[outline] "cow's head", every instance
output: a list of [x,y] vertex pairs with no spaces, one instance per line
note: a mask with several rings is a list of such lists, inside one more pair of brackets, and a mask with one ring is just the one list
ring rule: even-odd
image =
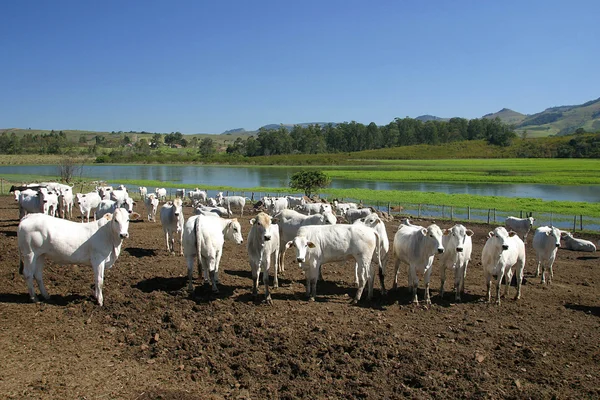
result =
[[560,240],[563,234],[563,232],[558,229],[558,228],[551,226],[549,231],[546,231],[545,234],[549,237],[553,238],[555,242],[555,247],[558,248],[560,247]]
[[176,217],[183,216],[183,203],[181,198],[175,198],[177,199],[173,200],[172,205],[174,214]]
[[337,224],[337,219],[333,213],[329,211],[324,211],[326,212],[322,213],[323,219],[322,217],[323,224],[328,225],[333,225]]
[[359,222],[367,226],[372,228],[376,228],[377,224],[382,223],[381,219],[378,215],[373,213],[363,218],[358,219],[355,223]]
[[512,231],[508,232],[504,227],[498,227],[488,233],[489,240],[493,240],[496,242],[496,246],[500,247],[502,251],[509,250],[509,242],[508,238],[517,235],[516,232]]
[[121,208],[117,208],[113,214],[106,214],[105,218],[111,221],[111,228],[114,235],[120,239],[124,239],[129,237],[128,231],[129,223],[129,214],[126,210]]
[[432,246],[436,248],[438,253],[441,254],[444,252],[444,248],[442,240],[443,233],[441,229],[435,224],[429,225],[429,227],[421,229],[421,233],[427,238]]
[[474,232],[460,224],[456,224],[452,228],[443,230],[444,236],[448,237],[446,246],[450,248],[455,248],[456,252],[462,252],[464,249],[464,245],[466,238],[472,236]]
[[19,201],[20,193],[21,193],[20,190],[14,190],[15,201],[19,202],[17,201]]
[[259,237],[261,237],[265,241],[271,241],[271,231],[272,217],[267,214],[261,211],[256,218],[251,219],[250,223],[253,225],[257,232]]
[[296,260],[300,263],[304,263],[306,259],[308,248],[314,248],[315,244],[307,239],[306,237],[302,236],[296,236],[293,240],[286,243],[286,249],[291,247],[295,247],[296,253]]
[[229,220],[226,226],[224,234],[225,239],[235,242],[237,244],[243,243],[243,237],[241,231],[241,226],[237,218]]

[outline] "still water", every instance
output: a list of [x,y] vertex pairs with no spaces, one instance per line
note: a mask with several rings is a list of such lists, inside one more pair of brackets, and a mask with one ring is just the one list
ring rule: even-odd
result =
[[[227,186],[243,188],[254,187],[287,187],[291,175],[299,170],[296,168],[234,167],[210,166],[137,165],[136,165],[84,165],[82,176],[106,181],[117,185],[121,179],[146,180],[153,180],[202,186]],[[455,193],[491,196],[518,197],[529,197],[547,200],[596,202],[600,200],[600,185],[574,186],[530,184],[499,184],[467,183],[395,182],[334,179],[330,186],[334,188],[364,188],[378,190],[409,190],[430,192]],[[25,174],[55,176],[59,173],[55,166],[0,166],[0,174]]]

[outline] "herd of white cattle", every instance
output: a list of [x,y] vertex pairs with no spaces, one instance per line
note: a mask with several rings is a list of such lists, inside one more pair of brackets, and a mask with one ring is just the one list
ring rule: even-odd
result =
[[[250,221],[252,225],[246,242],[253,281],[253,295],[258,295],[259,277],[262,272],[266,303],[272,303],[269,288],[269,270],[274,271],[273,287],[278,288],[278,274],[284,272],[284,255],[287,249],[294,248],[296,260],[306,275],[306,296],[314,301],[322,264],[354,259],[357,291],[353,302],[359,302],[366,286],[368,299],[372,299],[375,273],[379,275],[382,295],[386,294],[384,277],[391,246],[383,220],[374,209],[354,203],[313,203],[305,197],[263,197],[257,204],[258,215]],[[43,266],[46,258],[60,264],[92,265],[95,279],[95,296],[99,305],[103,304],[102,289],[105,269],[114,265],[120,253],[123,239],[128,238],[129,216],[140,216],[132,211],[135,204],[124,185],[114,189],[109,186],[97,187],[95,191],[73,195],[72,186],[50,182],[28,185],[12,190],[19,205],[18,243],[20,254],[20,271],[26,280],[30,299],[38,302],[34,287],[34,278],[43,297],[50,298],[43,284]],[[224,196],[220,191],[215,198],[209,198],[206,191],[196,189],[187,192],[187,196],[196,213],[184,222],[183,205],[186,189],[177,189],[176,198],[163,204],[159,214],[168,252],[176,252],[175,239],[179,242],[179,254],[185,256],[188,270],[188,290],[193,291],[192,279],[195,261],[205,281],[211,284],[213,292],[218,292],[218,273],[225,240],[238,244],[243,243],[241,226],[237,219],[232,217],[232,208],[239,209],[241,217],[247,199],[242,196]],[[408,265],[408,285],[413,302],[418,304],[417,290],[420,275],[425,283],[425,304],[431,305],[429,285],[435,257],[439,255],[442,298],[447,270],[453,270],[455,300],[460,301],[469,262],[472,255],[472,231],[459,223],[448,229],[442,229],[435,224],[425,227],[413,224],[407,219],[400,224],[391,243],[395,259],[393,289],[397,288],[398,271],[401,263]],[[496,281],[495,302],[500,305],[500,288],[504,277],[506,296],[514,273],[517,285],[516,299],[520,298],[526,257],[525,243],[535,221],[533,217],[523,218],[507,217],[505,227],[498,227],[489,233],[481,257],[487,289],[487,301],[491,302],[492,279]],[[535,230],[532,244],[537,256],[537,276],[541,275],[541,283],[551,282],[553,275],[552,267],[563,238],[566,248],[578,251],[596,251],[593,243],[551,226],[542,226]],[[139,194],[144,203],[148,221],[154,222],[160,200],[166,200],[167,192],[163,187],[149,193],[146,187],[139,187]],[[81,223],[71,221],[74,202],[80,207]]]

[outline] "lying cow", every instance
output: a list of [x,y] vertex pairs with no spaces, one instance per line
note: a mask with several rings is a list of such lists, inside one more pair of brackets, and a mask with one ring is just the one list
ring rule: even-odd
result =
[[426,228],[415,225],[407,225],[401,224],[398,229],[395,235],[393,245],[393,249],[396,260],[394,274],[394,282],[393,289],[397,289],[397,278],[399,267],[401,262],[408,264],[408,287],[412,294],[414,304],[418,304],[417,290],[418,288],[418,274],[423,275],[425,283],[425,301],[427,305],[431,304],[429,289],[430,278],[435,254],[442,254],[444,250],[442,239],[443,232],[437,225],[433,224]]
[[117,209],[114,214],[107,214],[100,220],[84,224],[79,224],[66,220],[56,218],[43,214],[30,214],[23,219],[17,229],[18,242],[20,254],[20,273],[26,278],[30,298],[34,303],[38,301],[34,288],[33,277],[37,282],[41,294],[46,300],[50,297],[45,288],[43,281],[43,272],[44,262],[46,258],[62,264],[92,265],[95,279],[95,296],[99,305],[103,306],[103,298],[102,291],[104,276],[104,270],[113,266],[119,256],[123,239],[128,237],[129,215],[124,209]]
[[454,279],[455,301],[461,301],[461,296],[464,292],[464,281],[466,277],[468,264],[471,258],[472,248],[472,239],[473,231],[460,224],[456,224],[452,228],[443,230],[442,244],[444,248],[444,252],[440,258],[440,272],[441,278],[440,297],[444,297],[444,287],[446,275],[446,269],[452,269],[454,272]]
[[550,283],[553,278],[553,264],[555,260],[558,248],[560,247],[561,232],[558,228],[550,226],[536,228],[533,239],[533,247],[536,253],[537,259],[537,266],[536,277],[540,276],[540,266],[541,268],[541,282],[542,284],[546,283],[545,275],[547,270],[549,272],[548,283]]
[[224,241],[228,240],[240,245],[244,241],[241,232],[241,227],[237,219],[224,219],[217,216],[193,215],[185,223],[183,231],[184,255],[186,259],[188,272],[188,290],[193,292],[193,278],[194,260],[197,259],[199,272],[204,278],[205,282],[212,282],[212,292],[217,293],[219,292],[217,285],[220,261],[222,254]]
[[161,222],[165,236],[166,244],[168,252],[175,252],[175,232],[179,238],[180,246],[180,255],[184,255],[183,250],[183,242],[182,237],[183,233],[184,221],[182,202],[182,198],[178,198],[163,205],[160,211],[160,216]]
[[496,294],[496,303],[500,306],[500,288],[503,277],[505,277],[505,290],[504,295],[507,296],[512,277],[512,267],[516,265],[517,289],[515,300],[519,299],[521,295],[521,287],[526,259],[525,245],[522,239],[513,231],[508,232],[504,227],[498,227],[488,233],[488,238],[483,248],[481,257],[483,269],[487,287],[487,293],[488,303],[491,302],[491,282],[492,278],[497,279]]
[[[348,225],[343,223],[338,225],[316,226],[304,226],[299,229],[296,236],[291,241],[287,242],[285,248],[294,247],[296,251],[296,258],[306,275],[306,294],[310,301],[314,301],[316,296],[316,286],[322,264],[341,261],[351,258],[355,260],[358,279],[358,288],[353,303],[357,303],[361,298],[365,285],[368,284],[368,300],[372,299],[374,273],[371,269],[371,261],[375,252],[379,253],[380,244],[380,238],[376,231],[366,226],[359,224]],[[379,271],[382,267],[379,254],[377,255]]]
[[247,249],[253,278],[253,296],[257,297],[258,291],[259,278],[262,271],[265,290],[265,301],[270,305],[272,302],[269,290],[269,271],[271,264],[273,264],[274,276],[274,288],[278,288],[278,270],[279,246],[279,228],[272,217],[261,211],[254,220],[253,218],[250,222],[252,226],[248,235]]
[[510,216],[506,218],[505,224],[507,231],[514,231],[522,237],[525,242],[529,231],[532,227],[535,220],[533,217],[522,218],[518,218]]
[[596,247],[593,242],[583,239],[578,238],[574,238],[572,234],[566,231],[561,231],[563,232],[562,239],[564,240],[566,249],[570,250],[586,252],[596,252]]

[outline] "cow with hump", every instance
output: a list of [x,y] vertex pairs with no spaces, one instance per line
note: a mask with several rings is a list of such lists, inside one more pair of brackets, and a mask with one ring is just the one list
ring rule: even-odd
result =
[[515,300],[519,299],[521,295],[521,287],[526,259],[525,245],[522,239],[513,231],[508,232],[504,227],[498,227],[488,233],[488,238],[482,251],[482,264],[487,287],[487,300],[491,303],[491,281],[493,277],[497,281],[496,292],[496,303],[500,305],[500,288],[503,277],[505,277],[505,289],[504,296],[508,295],[508,291],[512,278],[512,267],[516,265],[517,289]]
[[454,271],[454,279],[455,301],[461,301],[461,296],[464,292],[464,281],[466,277],[468,264],[471,258],[472,250],[472,239],[473,231],[460,224],[456,224],[452,228],[444,230],[442,240],[444,252],[440,258],[440,274],[441,278],[440,297],[444,297],[444,287],[446,276],[446,270],[450,269]]
[[37,281],[41,295],[46,299],[50,297],[45,288],[43,281],[43,272],[44,262],[46,258],[60,264],[92,265],[95,282],[95,291],[94,295],[99,305],[103,306],[103,298],[102,291],[105,269],[113,266],[119,256],[123,239],[128,238],[129,214],[126,210],[119,208],[112,214],[107,214],[97,221],[82,224],[41,214],[29,214],[22,220],[17,229],[18,242],[20,254],[20,270],[27,282],[30,299],[37,303],[33,280]]
[[536,229],[533,239],[533,247],[536,253],[537,259],[537,266],[536,277],[540,276],[540,266],[541,268],[541,282],[542,284],[546,283],[545,275],[547,270],[549,274],[548,281],[549,284],[553,278],[553,266],[560,243],[561,236],[565,234],[557,228],[552,226],[544,226]]
[[247,247],[250,265],[251,266],[253,282],[253,296],[258,297],[258,287],[260,274],[263,273],[263,281],[265,288],[265,301],[270,305],[272,302],[269,290],[269,269],[273,263],[274,277],[274,288],[278,288],[278,269],[279,247],[279,228],[276,224],[277,220],[263,212],[261,212],[253,219],[250,222],[252,226],[249,233]]
[[408,265],[408,286],[412,296],[412,301],[418,305],[418,298],[417,294],[418,284],[418,274],[423,275],[425,283],[425,301],[427,306],[431,304],[429,288],[433,262],[435,254],[441,254],[445,251],[442,241],[442,231],[435,223],[426,228],[416,225],[401,224],[398,229],[394,238],[393,249],[396,260],[394,272],[394,282],[393,289],[397,289],[397,278],[399,267],[401,262]]
[[306,293],[309,300],[314,301],[316,296],[316,286],[320,270],[323,264],[342,261],[352,258],[356,261],[356,271],[358,278],[358,288],[353,303],[357,303],[361,297],[365,286],[368,282],[368,299],[372,299],[374,273],[371,269],[371,261],[375,252],[377,252],[378,265],[380,270],[382,269],[379,252],[380,246],[380,237],[374,229],[360,224],[349,225],[345,224],[337,225],[315,226],[304,226],[299,228],[295,237],[290,241],[286,243],[286,248],[295,247],[296,258],[306,275]]

